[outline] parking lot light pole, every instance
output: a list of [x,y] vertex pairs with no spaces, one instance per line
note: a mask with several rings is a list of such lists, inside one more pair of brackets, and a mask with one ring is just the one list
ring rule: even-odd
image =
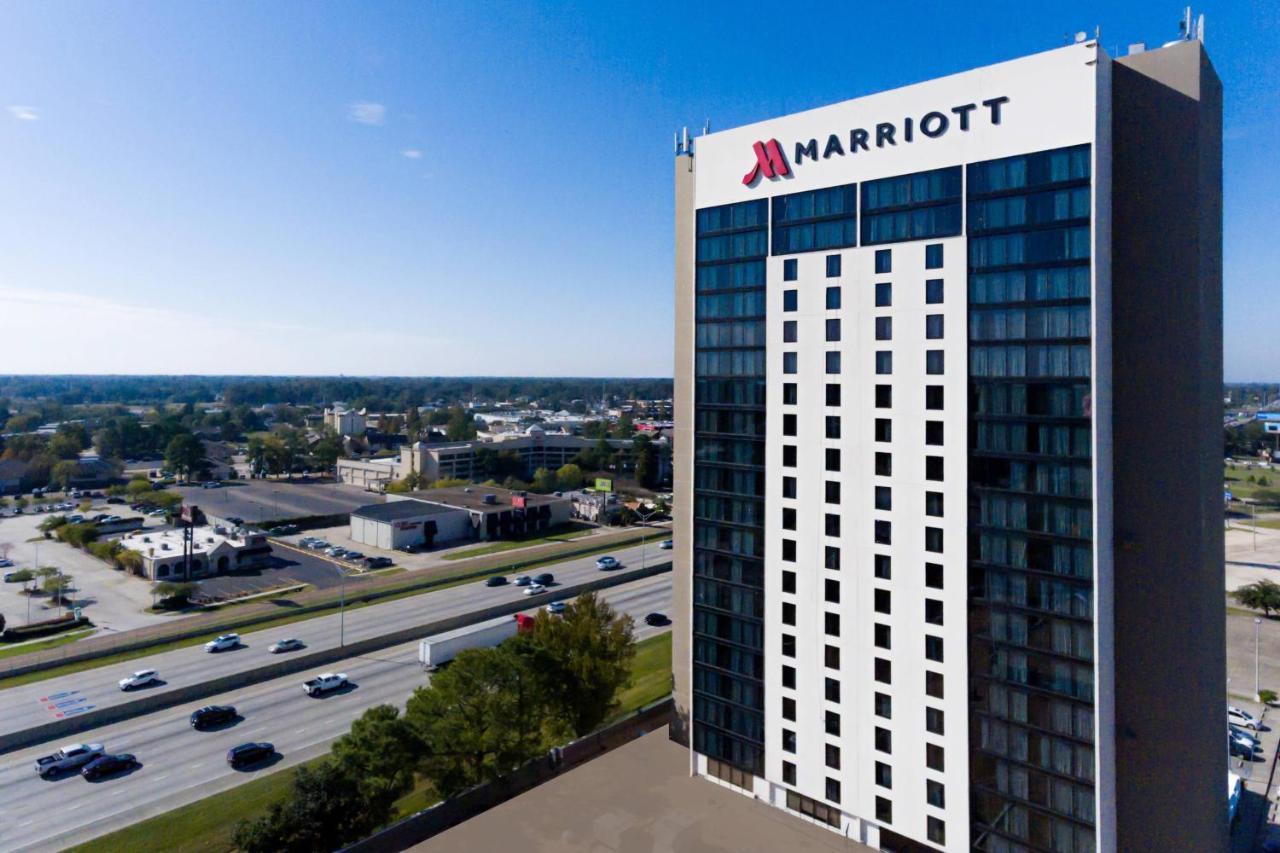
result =
[[1259,641],[1261,618],[1255,617],[1254,621],[1255,627],[1255,701],[1261,701],[1260,696],[1259,669]]
[[339,562],[335,560],[334,565],[340,576],[340,647],[345,646],[345,574]]

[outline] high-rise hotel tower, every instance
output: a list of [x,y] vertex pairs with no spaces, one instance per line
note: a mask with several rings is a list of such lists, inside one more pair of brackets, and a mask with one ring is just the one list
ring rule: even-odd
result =
[[1083,851],[1224,850],[1227,837],[1221,469],[1221,86],[1198,38],[1114,59],[1090,39],[1036,55],[701,137],[678,147],[675,163],[677,348],[676,735],[689,741],[692,772],[884,850]]

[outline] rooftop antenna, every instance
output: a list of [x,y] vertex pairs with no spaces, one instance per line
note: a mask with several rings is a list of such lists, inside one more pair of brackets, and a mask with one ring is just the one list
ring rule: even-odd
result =
[[682,130],[682,148],[686,153],[690,151],[688,127],[686,125]]
[[681,148],[679,136],[679,132],[673,132],[673,137],[675,154],[679,155],[683,153]]
[[[708,117],[707,119],[705,119],[703,128],[702,135],[708,135],[711,131],[711,121]],[[1203,21],[1203,15],[1201,20]]]

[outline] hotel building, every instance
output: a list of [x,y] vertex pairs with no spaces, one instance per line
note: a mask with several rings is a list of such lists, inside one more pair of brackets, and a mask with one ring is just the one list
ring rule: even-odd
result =
[[1040,54],[701,137],[676,147],[676,649],[677,736],[691,745],[691,772],[882,850],[1031,851],[1225,850],[1227,837],[1221,468],[1221,85],[1197,38],[1114,59],[1088,39]]

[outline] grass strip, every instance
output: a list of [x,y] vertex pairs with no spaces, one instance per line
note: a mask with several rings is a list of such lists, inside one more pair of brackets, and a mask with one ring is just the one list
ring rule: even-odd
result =
[[500,553],[527,547],[571,541],[586,536],[591,533],[593,529],[572,530],[531,539],[498,541],[490,544],[444,555],[442,559],[448,561],[477,557]]
[[25,643],[7,648],[0,648],[0,658],[3,658],[56,647],[71,643],[92,633],[92,629],[83,630],[70,632],[66,634],[35,642]]

